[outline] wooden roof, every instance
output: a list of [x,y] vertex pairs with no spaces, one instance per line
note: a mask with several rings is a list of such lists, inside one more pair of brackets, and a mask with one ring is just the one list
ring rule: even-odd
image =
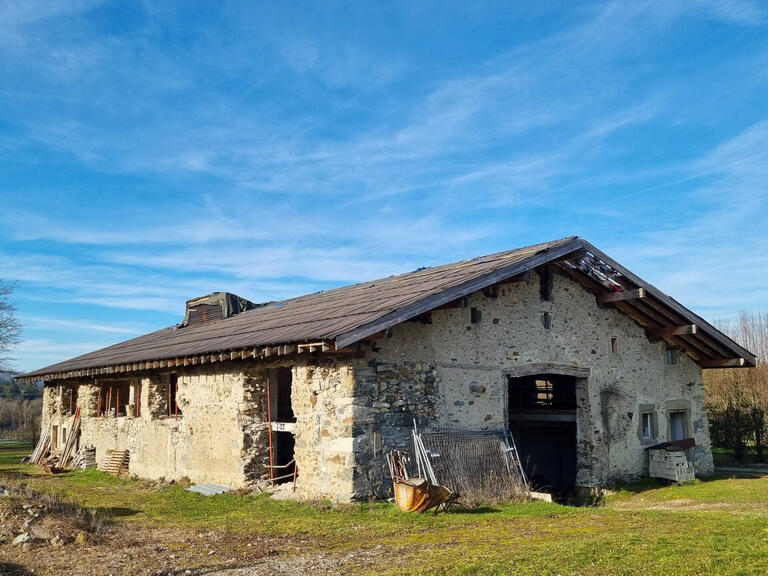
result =
[[657,289],[641,280],[579,237],[563,239],[449,264],[429,268],[268,304],[217,322],[179,328],[173,326],[25,374],[21,380],[47,380],[126,372],[234,359],[255,358],[287,353],[338,350],[404,321],[542,265],[551,263],[595,293],[600,303],[615,306],[646,328],[650,336],[663,338],[691,355],[703,367],[756,365],[753,355],[699,317]]

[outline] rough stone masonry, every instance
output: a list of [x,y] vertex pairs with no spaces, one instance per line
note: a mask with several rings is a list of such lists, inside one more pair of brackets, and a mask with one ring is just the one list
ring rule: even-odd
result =
[[[94,446],[99,463],[110,448],[130,450],[130,472],[141,477],[214,483],[239,488],[263,484],[268,475],[269,454],[267,374],[278,366],[290,368],[295,462],[298,468],[297,489],[301,498],[343,501],[387,496],[391,486],[383,454],[408,445],[414,420],[420,425],[478,429],[506,427],[508,415],[508,375],[525,374],[537,366],[576,375],[576,485],[590,487],[637,478],[647,470],[646,445],[670,438],[670,413],[684,414],[696,447],[691,455],[699,475],[713,471],[700,367],[682,353],[672,363],[666,342],[649,340],[643,328],[615,308],[598,306],[594,296],[566,275],[548,271],[549,297],[542,300],[539,272],[534,272],[524,281],[503,284],[471,294],[461,307],[435,310],[412,321],[403,322],[346,354],[313,353],[283,357],[278,361],[237,360],[207,365],[148,370],[128,379],[109,377],[72,379],[45,385],[43,428],[54,427],[60,446],[71,428],[75,405],[81,408],[82,423],[81,446]],[[97,405],[110,386],[130,395],[124,413],[97,414]],[[641,432],[643,413],[653,413],[654,438],[645,438]],[[178,407],[170,413],[169,401]]]

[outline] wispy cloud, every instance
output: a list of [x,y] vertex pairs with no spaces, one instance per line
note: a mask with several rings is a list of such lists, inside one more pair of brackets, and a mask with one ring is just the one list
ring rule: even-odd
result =
[[[0,192],[10,200],[0,215],[0,271],[21,280],[29,311],[39,304],[106,308],[126,314],[149,310],[165,319],[180,317],[185,299],[223,288],[260,302],[575,233],[584,234],[685,301],[721,313],[765,297],[748,265],[731,271],[740,242],[749,245],[751,266],[765,270],[766,234],[745,232],[758,209],[764,211],[768,133],[759,55],[768,53],[760,27],[766,25],[766,8],[748,0],[590,2],[552,13],[542,6],[487,5],[432,9],[423,5],[348,6],[343,12],[309,6],[300,11],[256,4],[135,3],[122,8],[94,3],[6,2],[0,5]],[[128,335],[135,325],[67,314],[57,321],[26,312],[33,330],[55,334],[87,330],[107,337]]]

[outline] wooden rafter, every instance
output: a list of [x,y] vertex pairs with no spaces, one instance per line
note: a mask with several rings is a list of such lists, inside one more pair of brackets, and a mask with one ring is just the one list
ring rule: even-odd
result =
[[622,291],[601,293],[597,295],[597,302],[600,304],[605,304],[618,301],[640,299],[645,298],[645,292],[644,288],[639,288]]
[[667,326],[645,329],[648,336],[652,338],[663,338],[681,335],[690,335],[699,333],[696,324],[687,324],[689,325]]
[[737,358],[735,359],[719,359],[705,360],[700,362],[699,365],[703,368],[733,368],[742,367],[746,364],[746,360],[743,358]]

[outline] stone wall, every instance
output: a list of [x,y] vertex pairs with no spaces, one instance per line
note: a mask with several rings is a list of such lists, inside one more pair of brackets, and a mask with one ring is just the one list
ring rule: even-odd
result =
[[[171,480],[187,477],[196,482],[208,482],[234,487],[250,486],[266,473],[262,465],[267,459],[265,436],[266,425],[263,413],[261,381],[248,364],[224,363],[177,371],[178,390],[176,397],[180,413],[178,418],[167,413],[168,374],[152,373],[135,380],[141,382],[141,416],[96,416],[99,385],[110,385],[110,380],[84,380],[76,383],[79,389],[78,398],[82,418],[80,445],[95,446],[97,462],[101,462],[109,449],[126,449],[130,451],[130,472],[141,477]],[[72,417],[63,414],[55,385],[48,385],[44,393],[44,427],[51,425],[71,427]]]
[[[99,462],[109,448],[131,451],[130,472],[146,478],[189,479],[243,488],[265,482],[269,462],[266,387],[268,369],[281,365],[291,367],[298,493],[302,498],[344,500],[387,496],[391,488],[384,456],[387,450],[409,448],[414,420],[420,427],[499,428],[507,425],[507,374],[542,362],[578,368],[585,376],[577,380],[577,484],[587,487],[640,476],[648,465],[640,429],[641,409],[656,412],[657,443],[668,439],[670,413],[686,409],[697,446],[692,452],[699,475],[713,471],[700,369],[682,353],[677,364],[667,365],[665,343],[649,341],[641,327],[614,308],[597,306],[594,296],[566,276],[553,274],[550,299],[541,300],[539,277],[534,272],[529,280],[470,295],[466,307],[433,311],[429,316],[397,325],[384,337],[364,345],[359,355],[300,355],[274,362],[238,361],[177,369],[180,418],[167,417],[168,375],[156,372],[141,375],[140,417],[95,417],[99,384],[109,380],[82,380],[78,384],[77,402],[83,413],[81,444],[95,445]],[[42,425],[70,425],[65,400],[65,386],[46,385]],[[611,337],[618,339],[618,353],[612,352]]]
[[361,402],[354,397],[354,378],[352,369],[345,360],[317,359],[294,366],[292,371],[293,381],[292,404],[297,421],[295,427],[295,456],[299,471],[298,490],[301,497],[307,499],[330,499],[338,501],[349,501],[354,495],[353,479],[355,467],[355,449],[359,439],[355,438],[355,420],[363,416],[360,411]]
[[[375,341],[362,359],[355,360],[356,395],[368,410],[364,420],[356,421],[356,498],[383,494],[389,489],[384,453],[390,449],[408,447],[414,418],[424,427],[429,424],[448,427],[489,429],[506,426],[506,374],[531,364],[554,363],[586,369],[590,376],[577,384],[577,458],[578,462],[577,483],[586,487],[639,477],[648,466],[643,442],[639,435],[640,405],[653,406],[658,416],[658,442],[668,439],[668,413],[685,405],[689,410],[691,432],[697,443],[694,456],[698,473],[707,474],[713,471],[700,368],[682,353],[675,365],[666,365],[666,346],[662,341],[651,342],[641,327],[613,307],[598,307],[594,296],[566,276],[553,274],[550,300],[541,300],[539,277],[535,272],[528,281],[503,285],[487,296],[480,292],[470,295],[467,307],[432,311],[430,320],[407,322],[394,327],[387,337]],[[611,337],[618,338],[618,353],[612,353]]]

